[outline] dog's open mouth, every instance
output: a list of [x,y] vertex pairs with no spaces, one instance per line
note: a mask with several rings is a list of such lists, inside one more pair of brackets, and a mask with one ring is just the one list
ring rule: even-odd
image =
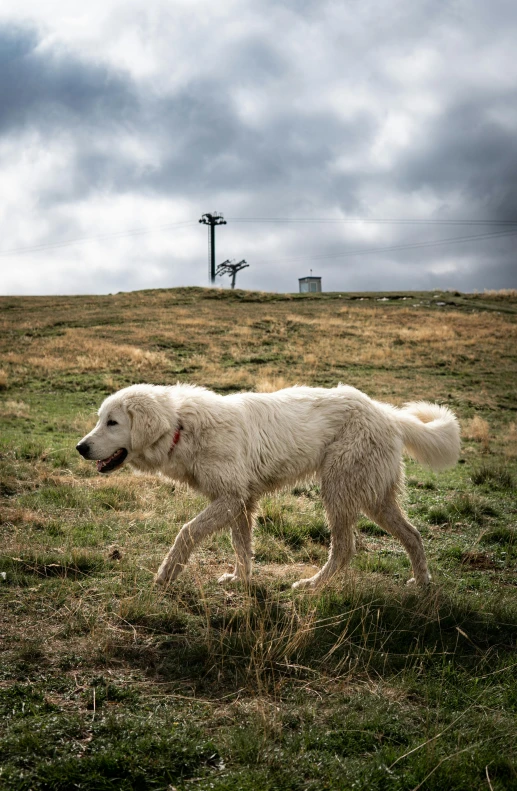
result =
[[97,461],[97,470],[102,473],[106,473],[115,470],[123,464],[128,454],[127,450],[125,448],[121,448],[106,459],[100,460]]

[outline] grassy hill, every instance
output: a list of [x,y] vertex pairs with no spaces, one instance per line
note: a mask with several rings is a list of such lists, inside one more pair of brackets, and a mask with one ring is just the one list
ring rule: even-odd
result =
[[[195,789],[238,790],[401,789],[517,789],[517,505],[517,297],[514,292],[471,295],[449,292],[294,295],[187,288],[100,296],[1,298],[0,443],[0,787],[8,789]],[[255,568],[252,589],[221,587],[214,580],[231,565],[232,551],[228,534],[210,538],[167,594],[151,588],[152,576],[181,525],[204,507],[201,496],[163,479],[132,475],[127,469],[104,479],[74,451],[76,442],[92,427],[99,404],[107,394],[132,382],[173,383],[179,380],[201,384],[223,393],[246,389],[271,390],[297,383],[328,386],[343,382],[397,405],[409,399],[437,400],[454,408],[463,426],[463,450],[460,465],[436,475],[407,460],[407,508],[412,522],[421,530],[435,584],[425,593],[405,587],[410,565],[401,545],[364,518],[359,522],[359,550],[350,569],[318,596],[291,591],[290,584],[324,561],[329,539],[316,483],[306,483],[263,499],[255,541]]]

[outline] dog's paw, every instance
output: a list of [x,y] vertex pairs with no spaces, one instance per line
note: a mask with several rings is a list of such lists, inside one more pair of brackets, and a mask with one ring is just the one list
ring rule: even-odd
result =
[[224,574],[218,578],[218,583],[223,584],[228,584],[237,582],[241,581],[237,574],[229,572]]
[[292,589],[313,589],[316,587],[316,583],[313,578],[303,579],[299,580],[292,584]]
[[432,583],[432,579],[430,575],[426,575],[423,579],[418,580],[414,577],[410,578],[405,585],[410,586],[417,585],[424,588],[428,587]]
[[172,572],[164,568],[159,568],[154,577],[153,582],[155,586],[164,588],[169,586],[175,580],[178,575],[180,570],[173,569]]

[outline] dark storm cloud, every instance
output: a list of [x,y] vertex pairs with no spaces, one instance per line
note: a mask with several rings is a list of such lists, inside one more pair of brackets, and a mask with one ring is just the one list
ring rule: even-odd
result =
[[[1,88],[0,134],[11,135],[15,129],[34,128],[44,133],[55,132],[69,136],[78,144],[73,160],[68,163],[70,177],[66,185],[52,184],[44,192],[45,201],[51,202],[86,196],[90,191],[107,185],[116,190],[143,189],[165,194],[189,196],[220,190],[265,190],[281,186],[283,192],[309,189],[317,195],[328,188],[335,203],[349,211],[357,207],[352,188],[354,176],[329,178],[328,166],[344,148],[350,153],[361,150],[373,132],[373,122],[364,115],[346,123],[328,111],[293,110],[287,105],[256,128],[242,121],[228,91],[221,90],[218,78],[198,80],[168,96],[141,93],[128,77],[82,61],[66,53],[39,52],[35,31],[9,28],[0,32],[0,64],[6,76]],[[245,81],[260,80],[261,84],[282,70],[282,60],[268,47],[252,39],[233,54],[232,61]],[[137,139],[145,137],[148,146],[155,142],[161,153],[158,165],[143,167],[129,155],[119,150],[116,140],[122,126]],[[99,151],[99,142],[111,136],[114,144]]]
[[[87,63],[69,53],[40,50],[37,34],[32,30],[9,27],[0,31],[0,66],[4,77],[0,85],[0,134],[10,134],[17,128],[53,129],[75,137],[81,144],[71,165],[74,175],[71,188],[80,196],[107,183],[117,190],[140,188],[166,194],[194,195],[217,190],[252,190],[311,191],[315,197],[349,212],[362,207],[357,195],[358,186],[378,181],[380,189],[393,185],[406,192],[428,187],[438,195],[459,188],[469,203],[490,204],[490,219],[515,218],[515,175],[517,171],[517,140],[512,127],[504,127],[490,116],[491,109],[506,105],[515,106],[517,91],[480,92],[464,102],[445,107],[427,126],[424,136],[410,141],[389,174],[362,167],[363,155],[371,143],[380,122],[366,110],[347,122],[329,110],[294,107],[289,101],[268,116],[258,128],[240,119],[227,82],[217,77],[194,81],[173,95],[157,97],[139,90],[129,77],[104,66]],[[236,45],[222,73],[233,72],[235,81],[250,85],[263,85],[287,68],[285,61],[272,47],[250,35]],[[116,136],[122,124],[137,138],[145,134],[148,146],[154,139],[160,147],[161,160],[152,167],[145,168],[117,149]],[[357,157],[357,167],[344,175],[332,170],[332,163],[343,153]],[[114,145],[104,152],[97,149],[100,137],[90,138],[92,131],[99,136],[112,134]]]
[[403,160],[393,174],[395,183],[404,190],[427,187],[439,194],[455,189],[462,191],[465,201],[484,209],[480,215],[488,219],[513,220],[517,217],[517,195],[515,186],[517,169],[517,139],[514,128],[495,120],[490,112],[500,107],[517,107],[517,91],[510,90],[502,95],[491,95],[484,92],[466,102],[448,108],[427,128],[425,139],[417,142],[405,155]]
[[[36,132],[42,149],[54,139],[64,140],[66,180],[57,172],[38,183],[38,209],[49,219],[47,243],[74,235],[74,206],[94,201],[97,194],[182,201],[192,207],[193,217],[217,207],[236,216],[297,217],[371,216],[412,217],[419,211],[437,219],[517,219],[517,147],[515,131],[517,90],[504,71],[505,57],[487,76],[477,64],[478,53],[490,63],[485,44],[510,29],[517,15],[513,6],[499,0],[489,14],[482,4],[458,2],[446,7],[433,1],[398,5],[380,3],[377,10],[358,2],[313,4],[286,0],[265,7],[255,21],[246,3],[236,30],[218,18],[221,46],[211,53],[212,68],[200,69],[204,41],[190,18],[184,36],[192,36],[192,52],[174,53],[159,77],[147,79],[113,67],[85,48],[82,55],[27,27],[0,26],[0,141],[22,140],[25,133]],[[385,226],[381,237],[337,227],[238,227],[229,223],[218,249],[238,250],[258,263],[241,277],[256,288],[296,289],[297,277],[313,266],[323,273],[327,288],[498,287],[511,286],[515,241],[510,239],[338,259],[324,258],[342,252],[453,237],[470,231],[406,226]],[[140,269],[130,262],[126,274],[120,272],[121,287],[142,286]],[[155,286],[166,268],[156,254]],[[110,273],[100,290],[113,290],[114,274]],[[153,34],[167,41],[167,24]],[[180,77],[167,82],[166,68]],[[76,236],[87,232],[79,218]],[[67,210],[65,222],[58,213],[62,206]],[[456,269],[446,267],[454,256]],[[277,258],[291,259],[269,266]],[[393,114],[394,129],[387,123]]]
[[294,111],[279,114],[258,129],[246,125],[239,119],[232,103],[214,95],[213,84],[195,85],[195,97],[189,93],[160,104],[155,121],[161,125],[160,134],[170,131],[173,143],[165,155],[161,167],[155,172],[144,175],[142,181],[147,186],[167,193],[185,189],[191,194],[197,190],[253,190],[258,192],[270,189],[313,191],[318,194],[328,186],[332,188],[327,168],[343,147],[352,152],[363,145],[369,124],[363,119],[345,124],[328,112],[316,112],[310,115]]
[[73,127],[78,123],[98,127],[114,121],[123,121],[136,116],[136,98],[127,80],[115,72],[104,67],[82,61],[69,52],[40,51],[38,35],[34,30],[3,25],[0,29],[0,70],[2,77],[0,84],[0,135],[9,134],[20,128],[34,126],[40,129]]

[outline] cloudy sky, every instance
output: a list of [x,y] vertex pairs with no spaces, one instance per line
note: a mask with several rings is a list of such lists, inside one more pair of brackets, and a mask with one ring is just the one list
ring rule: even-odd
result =
[[104,293],[147,288],[208,284],[207,228],[197,222],[205,212],[222,212],[228,224],[217,230],[216,261],[246,259],[250,266],[237,276],[240,287],[276,291],[296,291],[301,275],[321,275],[325,290],[455,288],[466,291],[517,287],[517,6],[513,0],[345,0],[88,0],[2,0],[0,11],[0,292],[6,294]]

